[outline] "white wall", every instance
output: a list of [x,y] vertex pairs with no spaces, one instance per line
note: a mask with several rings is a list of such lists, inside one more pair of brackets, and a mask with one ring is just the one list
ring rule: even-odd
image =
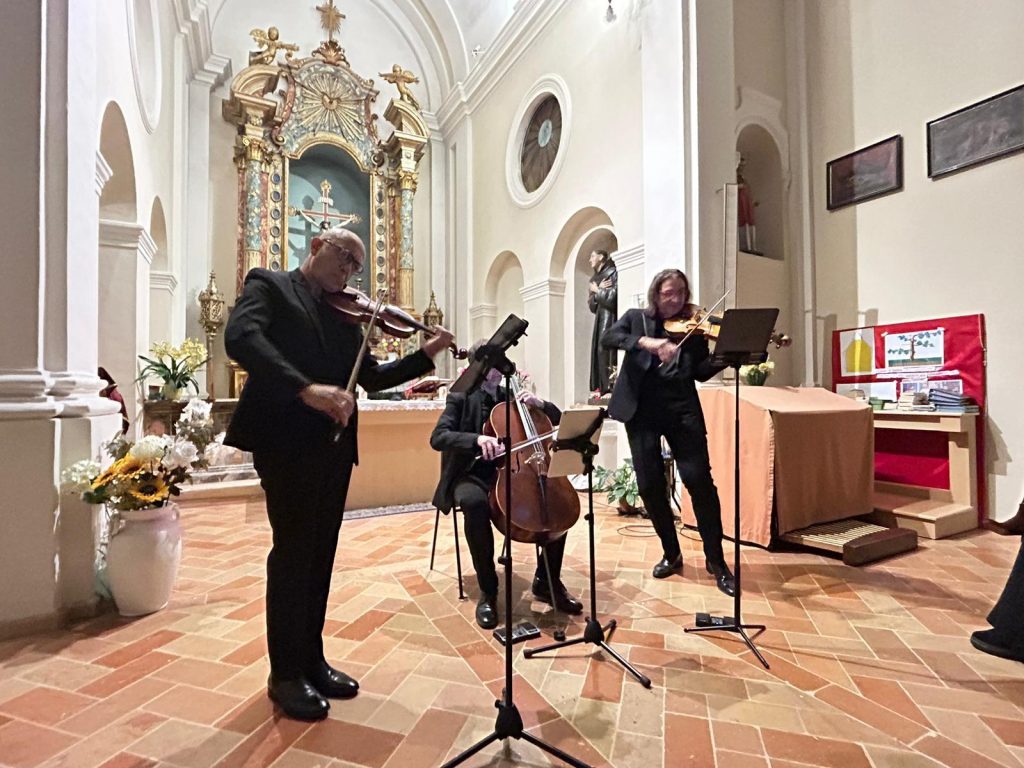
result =
[[[865,314],[876,313],[878,322],[886,323],[981,312],[987,324],[989,515],[1000,520],[1014,513],[1024,485],[1024,427],[1018,394],[1024,374],[1020,337],[1020,289],[1024,281],[1024,240],[1014,234],[1024,208],[1024,155],[1009,157],[934,181],[927,179],[925,122],[1024,82],[1024,48],[1019,41],[1024,26],[1024,5],[1018,0],[993,0],[982,7],[969,0],[902,0],[834,0],[828,3],[807,3],[807,29],[814,242],[817,265],[818,313],[842,327],[861,325]],[[904,135],[904,191],[833,212],[825,210],[825,162],[894,134]],[[820,351],[826,353],[830,339],[825,336]]]
[[[555,253],[557,241],[567,222],[580,210],[593,207],[606,213],[619,243],[640,243],[643,233],[640,78],[639,31],[624,18],[612,24],[605,23],[601,9],[588,3],[569,2],[529,44],[528,54],[515,61],[472,115],[473,154],[472,259],[471,305],[485,301],[484,284],[491,265],[504,251],[514,251],[521,261],[524,282],[528,287],[549,278],[562,279],[565,260],[573,243],[566,243],[565,253]],[[522,209],[513,202],[507,189],[505,159],[509,136],[519,103],[541,77],[553,74],[563,79],[567,85],[572,116],[568,134],[563,132],[564,161],[546,196],[533,207]],[[522,344],[562,349],[561,337],[541,340],[539,334],[548,335],[549,329],[542,323],[536,325]],[[541,394],[561,398],[562,392],[547,393],[549,370],[530,364]],[[551,311],[556,311],[560,298],[556,296],[550,300]],[[566,300],[573,299],[570,285]],[[558,381],[564,380],[559,366]],[[565,328],[566,335],[577,329]]]

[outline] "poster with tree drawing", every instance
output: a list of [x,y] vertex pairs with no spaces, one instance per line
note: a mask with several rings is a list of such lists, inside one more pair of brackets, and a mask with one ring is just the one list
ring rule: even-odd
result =
[[922,366],[944,366],[944,330],[940,328],[904,333],[886,333],[885,338],[885,367],[889,369]]

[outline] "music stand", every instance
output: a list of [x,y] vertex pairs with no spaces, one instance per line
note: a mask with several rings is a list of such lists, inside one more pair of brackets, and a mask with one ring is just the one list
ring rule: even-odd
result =
[[766,629],[765,625],[742,624],[740,509],[740,424],[739,368],[744,365],[760,363],[768,359],[767,346],[771,338],[779,312],[777,308],[758,309],[729,309],[724,313],[711,363],[733,368],[735,377],[734,462],[734,612],[732,617],[709,617],[710,624],[686,628],[685,632],[728,631],[737,633],[767,670],[769,665],[746,633],[747,628],[756,630],[755,637]]
[[[558,758],[575,768],[588,768],[592,767],[523,730],[522,718],[514,702],[513,692],[512,623],[512,590],[511,513],[505,515],[506,520],[504,545],[498,561],[504,567],[505,585],[505,683],[501,698],[495,701],[497,711],[494,732],[445,763],[441,768],[451,768],[463,762],[495,741],[513,738],[522,739]],[[511,313],[488,342],[475,351],[473,361],[449,391],[470,393],[478,387],[492,368],[499,370],[505,379],[506,415],[505,436],[501,438],[505,449],[505,471],[511,479],[512,449],[510,422],[512,406],[511,379],[517,367],[504,353],[525,333],[528,323]],[[512,482],[508,481],[505,493],[506,510],[512,510]]]
[[617,626],[617,620],[613,618],[603,628],[598,618],[596,599],[596,563],[595,522],[593,498],[593,458],[599,451],[598,440],[601,426],[607,415],[606,409],[597,407],[584,407],[564,412],[558,432],[551,446],[552,456],[548,470],[548,477],[558,477],[574,474],[585,473],[588,479],[588,509],[589,557],[590,615],[586,617],[584,633],[579,637],[539,647],[524,650],[524,657],[531,658],[537,654],[582,643],[594,644],[606,652],[635,677],[648,689],[652,686],[651,680],[636,669],[608,644],[606,639]]

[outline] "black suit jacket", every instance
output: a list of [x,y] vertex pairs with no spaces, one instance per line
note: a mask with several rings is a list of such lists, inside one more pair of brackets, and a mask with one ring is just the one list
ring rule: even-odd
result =
[[[447,397],[445,409],[433,430],[430,440],[431,447],[442,452],[442,463],[440,480],[434,495],[433,504],[447,514],[454,505],[454,489],[458,480],[469,472],[476,456],[480,451],[476,440],[482,433],[482,428],[490,412],[487,408],[491,401],[482,389],[480,388],[469,394],[453,393]],[[558,424],[561,416],[561,410],[552,403],[545,401],[543,410],[553,424]],[[505,396],[504,388],[498,388],[497,401],[503,401]]]
[[631,308],[603,335],[602,344],[607,348],[625,350],[625,355],[616,380],[609,405],[609,414],[613,419],[623,422],[630,422],[636,414],[645,377],[657,375],[672,379],[678,386],[680,398],[694,414],[702,414],[695,384],[696,381],[706,381],[726,367],[711,365],[708,342],[702,335],[694,335],[684,343],[675,360],[662,368],[658,368],[658,358],[637,346],[641,337],[661,338],[665,336],[662,320],[647,315],[643,309]]
[[[299,270],[285,273],[258,268],[248,272],[243,290],[229,318],[225,332],[225,351],[249,374],[225,438],[225,443],[248,451],[285,451],[314,450],[328,442],[334,430],[334,422],[324,414],[305,405],[297,394],[312,382],[346,387],[363,337],[359,325],[346,324],[338,313],[320,307],[311,295]],[[367,352],[357,382],[368,391],[386,389],[433,370],[433,362],[420,350],[400,360],[382,365]],[[356,459],[356,414],[342,437],[350,442]]]

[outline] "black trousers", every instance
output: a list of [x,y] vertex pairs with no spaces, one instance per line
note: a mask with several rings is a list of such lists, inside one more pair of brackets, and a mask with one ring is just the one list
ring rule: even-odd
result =
[[353,463],[352,450],[348,440],[339,445],[331,443],[297,453],[254,453],[254,464],[266,496],[266,505],[273,536],[272,548],[267,559],[266,613],[268,646],[271,670],[276,679],[287,680],[303,676],[324,658],[322,637],[335,555]]
[[671,561],[681,553],[669,498],[661,445],[662,435],[666,438],[675,460],[680,479],[690,495],[707,561],[716,564],[724,563],[721,509],[717,489],[712,478],[706,437],[702,430],[680,426],[680,416],[669,409],[656,412],[641,412],[626,425],[639,492],[649,517],[662,544],[664,556]]
[[[457,481],[453,493],[455,504],[462,508],[464,515],[464,529],[480,591],[490,595],[497,595],[499,583],[494,560],[494,536],[487,491],[481,482],[471,477]],[[565,547],[566,536],[562,536],[544,547],[554,583],[559,583]],[[547,576],[542,556],[539,552],[535,577],[546,582]]]
[[1000,597],[988,616],[988,622],[992,625],[999,643],[1018,652],[1024,653],[1024,601],[1024,537],[1022,537],[1022,544]]

